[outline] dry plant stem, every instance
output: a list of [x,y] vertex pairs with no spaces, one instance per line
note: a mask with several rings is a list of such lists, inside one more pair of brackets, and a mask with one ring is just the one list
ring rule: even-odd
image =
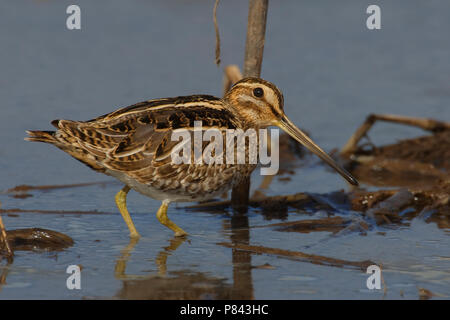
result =
[[[2,287],[5,283],[6,285],[6,279],[9,269],[10,268],[3,268],[3,270],[0,275],[0,293],[1,291]],[[7,263],[10,264],[10,263],[11,262]]]
[[218,25],[217,20],[217,9],[219,2],[219,0],[216,0],[215,3],[213,10],[213,17],[215,32],[216,39],[215,56],[215,62],[218,67],[221,61],[220,56],[220,38]]
[[257,254],[268,254],[275,255],[286,258],[297,259],[319,265],[324,265],[338,267],[342,268],[347,267],[351,267],[359,269],[365,271],[369,265],[373,264],[375,263],[369,260],[363,261],[349,261],[322,256],[310,254],[302,253],[304,252],[286,250],[282,249],[259,246],[241,244],[221,243],[217,244],[229,248],[242,250]]
[[336,216],[338,217],[333,217],[321,219],[309,219],[293,221],[277,223],[269,224],[265,225],[253,226],[252,228],[280,227],[303,227],[306,229],[314,229],[312,228],[321,229],[325,229],[329,227],[340,227],[344,228],[344,226],[352,220],[344,220],[343,218]]
[[237,82],[243,78],[242,74],[238,66],[236,65],[229,65],[224,68],[223,90],[223,95],[225,95],[229,90],[233,84]]
[[[268,0],[249,0],[249,9],[247,33],[244,67],[244,77],[260,77],[265,37],[266,22],[268,6]],[[234,208],[246,208],[248,204],[250,184],[250,178],[246,176],[241,183],[233,188],[232,192],[231,201]]]
[[63,210],[48,210],[32,209],[28,209],[13,208],[9,209],[0,209],[0,213],[30,213],[51,214],[76,214],[74,215],[87,214],[99,215],[116,214],[111,212],[91,211],[79,211],[73,210],[75,211]]
[[45,191],[57,189],[73,188],[77,187],[81,187],[97,185],[104,185],[109,184],[115,182],[108,181],[110,182],[107,181],[103,182],[99,182],[81,183],[77,184],[57,185],[41,185],[37,186],[25,185],[19,185],[13,188],[0,192],[3,193],[7,193],[5,194],[11,193],[24,192],[32,190],[38,190]]
[[410,117],[394,115],[384,115],[372,114],[367,117],[365,121],[355,132],[350,138],[344,147],[341,149],[340,154],[344,156],[352,153],[356,151],[358,142],[364,137],[376,121],[381,121],[390,122],[408,125],[417,127],[427,131],[436,132],[446,130],[450,130],[450,123],[442,122],[431,119]]
[[[308,200],[315,200],[310,196],[304,193],[296,193],[296,194],[280,196],[273,196],[254,199],[249,199],[249,204],[253,206],[259,206],[264,203],[268,203],[283,202],[287,204],[299,201]],[[185,207],[187,208],[193,209],[200,208],[211,208],[231,205],[231,201],[225,200],[227,201],[213,201],[200,203],[193,205]]]
[[268,0],[249,0],[249,9],[247,33],[244,67],[244,77],[260,77],[265,39],[266,21],[268,6]]
[[[6,232],[2,219],[1,215],[0,218],[0,245],[2,242],[2,245],[5,249],[6,253],[6,257],[9,258],[13,257],[13,251],[12,251],[8,241]],[[1,249],[1,245],[0,247]]]

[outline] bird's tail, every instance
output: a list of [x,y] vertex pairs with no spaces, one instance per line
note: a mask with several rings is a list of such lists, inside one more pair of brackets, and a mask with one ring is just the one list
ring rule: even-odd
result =
[[55,131],[26,131],[29,136],[24,138],[25,140],[29,141],[33,141],[49,143],[55,144],[54,143],[58,141],[55,137]]

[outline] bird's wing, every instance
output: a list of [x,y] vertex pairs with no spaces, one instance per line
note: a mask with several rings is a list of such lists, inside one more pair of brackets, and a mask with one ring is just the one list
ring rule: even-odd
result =
[[[185,100],[178,96],[178,101],[166,99],[158,100],[158,104],[151,101],[124,108],[98,118],[84,122],[61,120],[54,121],[53,124],[58,128],[57,135],[60,141],[68,141],[75,149],[81,149],[95,159],[98,164],[104,168],[122,172],[143,183],[148,183],[156,178],[161,179],[182,174],[187,175],[189,171],[194,170],[192,165],[181,164],[177,165],[173,163],[170,155],[172,150],[180,141],[172,141],[171,136],[175,129],[187,129],[192,135],[195,121],[201,121],[204,128],[214,127],[219,129],[232,128],[236,126],[235,120],[231,113],[225,109],[218,99],[200,96],[195,99]],[[197,167],[195,176],[200,180],[205,175],[214,173],[207,170],[219,170],[219,167],[209,169],[203,165],[204,169]]]

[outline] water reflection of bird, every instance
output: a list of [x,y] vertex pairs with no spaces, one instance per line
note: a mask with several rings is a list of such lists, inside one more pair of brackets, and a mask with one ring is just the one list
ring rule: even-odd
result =
[[[185,163],[175,164],[172,160],[171,153],[179,141],[172,141],[171,134],[178,129],[185,129],[194,135],[194,121],[201,121],[204,129],[210,128],[219,129],[225,138],[226,129],[260,129],[275,125],[282,129],[325,161],[352,184],[357,184],[356,180],[336,163],[287,118],[283,109],[283,94],[274,84],[258,78],[246,78],[237,82],[222,99],[205,95],[196,95],[145,101],[113,112],[89,121],[54,120],[52,124],[59,130],[53,131],[28,131],[27,140],[51,143],[95,170],[117,178],[126,185],[116,196],[116,203],[133,237],[139,236],[126,207],[126,195],[132,189],[163,202],[157,213],[158,220],[164,225],[174,231],[176,236],[182,236],[187,234],[167,217],[167,210],[170,202],[201,201],[215,197],[237,184],[254,169],[256,165],[247,163],[243,164],[212,163],[208,164]],[[244,148],[248,159],[249,148]]]

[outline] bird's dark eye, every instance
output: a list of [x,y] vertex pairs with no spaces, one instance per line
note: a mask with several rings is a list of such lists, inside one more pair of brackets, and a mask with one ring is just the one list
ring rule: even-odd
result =
[[254,96],[260,98],[264,95],[264,92],[262,88],[258,87],[259,88],[255,88],[253,91]]

